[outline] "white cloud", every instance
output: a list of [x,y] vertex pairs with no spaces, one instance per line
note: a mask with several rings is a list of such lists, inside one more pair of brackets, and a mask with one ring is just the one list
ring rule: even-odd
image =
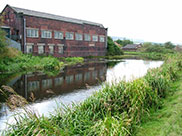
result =
[[21,0],[1,0],[0,9],[1,10],[4,8],[6,4],[10,4],[10,5],[29,9],[51,13],[70,17],[82,19],[95,22],[102,23],[104,26],[109,28],[109,35],[114,36],[142,39],[146,41],[162,42],[171,41],[177,43],[182,43],[182,21],[181,16],[182,10],[181,6],[182,2],[181,0],[90,0],[53,0],[49,1],[41,0],[33,0],[29,1]]

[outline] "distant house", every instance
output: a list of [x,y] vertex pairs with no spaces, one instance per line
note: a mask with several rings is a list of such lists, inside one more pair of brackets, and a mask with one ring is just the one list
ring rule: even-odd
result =
[[23,53],[31,53],[34,55],[42,55],[40,54],[48,55],[52,55],[56,57],[82,56],[105,56],[107,49],[107,29],[101,24],[84,20],[77,19],[60,16],[31,10],[14,7],[7,5],[0,14],[3,19],[3,26],[0,27],[7,32],[7,37],[21,44],[21,49]]
[[140,48],[141,48],[141,44],[128,44],[122,48],[123,50],[128,51],[135,51]]
[[178,46],[175,46],[174,50],[177,51],[182,52],[182,46],[180,45],[176,45]]

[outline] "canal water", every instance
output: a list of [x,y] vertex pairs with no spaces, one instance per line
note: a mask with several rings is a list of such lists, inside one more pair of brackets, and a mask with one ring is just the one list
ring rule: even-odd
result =
[[[147,70],[151,68],[155,68],[160,66],[164,63],[161,61],[153,61],[137,60],[133,60],[125,59],[127,60],[105,62],[89,63],[80,65],[72,66],[67,67],[61,70],[59,74],[55,76],[49,76],[43,73],[30,73],[22,75],[17,74],[11,75],[1,75],[0,82],[2,84],[10,86],[20,95],[27,99],[30,103],[28,106],[40,115],[50,116],[50,113],[54,115],[55,110],[61,103],[65,105],[70,105],[73,103],[77,103],[81,102],[93,94],[94,92],[99,90],[105,82],[110,83],[117,82],[121,80],[125,80],[127,81],[144,76],[146,74]],[[14,117],[15,112],[20,114],[24,111],[18,108],[13,111],[8,108],[5,103],[1,102],[0,105],[0,131],[7,128],[6,122],[11,124],[15,122]],[[30,99],[33,94],[34,102]]]

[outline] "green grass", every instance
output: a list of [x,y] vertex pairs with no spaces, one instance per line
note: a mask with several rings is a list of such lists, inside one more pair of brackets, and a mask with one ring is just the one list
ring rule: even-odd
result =
[[150,115],[149,117],[145,117],[144,120],[141,125],[136,128],[136,136],[145,136],[143,135],[152,136],[181,136],[182,134],[182,83],[182,73],[180,73],[180,77],[179,80],[172,84],[171,89],[172,87],[171,92],[168,93],[167,98],[162,101],[163,103],[162,108],[157,111],[153,111]]
[[164,60],[167,55],[167,54],[162,53],[158,53],[152,52],[153,53],[139,52],[131,52],[127,51],[129,52],[124,52],[124,55],[120,55],[108,56],[90,56],[85,58],[91,58],[106,59],[110,59],[108,60],[117,59],[138,59],[153,60]]
[[84,60],[84,59],[80,57],[64,58],[63,58],[61,62],[58,58],[57,58],[50,56],[44,57],[46,56],[33,56],[29,54],[19,54],[15,56],[17,57],[13,57],[5,56],[4,57],[0,59],[0,72],[5,73],[23,72],[26,71],[31,72],[38,71],[49,72],[58,71],[62,68],[67,65],[73,65],[78,63],[82,63]]
[[177,54],[172,56],[169,55],[166,59],[164,64],[160,68],[150,69],[147,74],[143,77],[138,79],[131,82],[120,81],[118,84],[107,85],[99,91],[92,96],[87,99],[82,103],[78,105],[75,105],[71,108],[65,106],[64,110],[61,108],[57,108],[56,115],[53,115],[49,118],[42,116],[43,117],[38,117],[30,111],[26,109],[29,114],[25,117],[20,116],[16,125],[10,125],[8,131],[4,134],[13,136],[18,135],[25,135],[29,136],[34,135],[44,135],[67,136],[72,135],[91,136],[95,135],[104,136],[124,135],[125,136],[134,134],[136,127],[140,125],[143,121],[143,117],[147,114],[150,114],[150,111],[155,111],[161,108],[163,103],[163,99],[168,96],[168,92],[172,89],[171,84],[178,80],[179,72],[182,68],[182,54]]

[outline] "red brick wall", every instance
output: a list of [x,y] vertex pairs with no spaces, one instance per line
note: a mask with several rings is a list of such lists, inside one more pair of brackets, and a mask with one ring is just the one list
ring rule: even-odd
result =
[[[45,43],[45,51],[49,50],[48,49],[48,44],[55,44],[55,46],[58,44],[64,44],[64,55],[59,54],[58,52],[58,48],[57,47],[53,48],[55,49],[54,56],[58,57],[65,56],[88,56],[92,55],[94,56],[105,55],[105,50],[106,52],[105,46],[105,42],[92,42],[92,35],[101,35],[105,36],[106,35],[106,31],[105,28],[101,28],[97,26],[87,25],[83,25],[71,23],[60,21],[53,20],[35,17],[27,16],[25,16],[26,20],[26,27],[34,28],[38,28],[39,30],[39,37],[37,38],[31,38],[27,37],[26,42],[29,43],[34,43],[36,47],[37,43]],[[62,31],[64,34],[64,38],[65,36],[65,32],[69,32],[80,33],[85,34],[83,33],[90,34],[91,36],[91,40],[90,42],[82,41],[76,41],[74,36],[74,40],[64,40],[66,39],[60,40],[54,39],[54,31]],[[50,39],[41,38],[41,29],[50,30],[52,31],[52,38]],[[93,47],[89,46],[89,44],[96,44]],[[33,48],[36,49],[36,48],[37,47]]]
[[[106,51],[106,46],[105,42],[99,42],[99,38],[97,42],[92,42],[92,35],[98,35],[107,36],[107,30],[98,26],[84,24],[84,25],[54,20],[36,17],[28,16],[23,15],[26,20],[26,27],[35,28],[39,29],[39,37],[37,38],[32,38],[26,37],[26,43],[34,43],[33,51],[34,51],[33,55],[38,55],[38,48],[37,43],[45,43],[44,53],[49,51],[48,44],[55,44],[54,56],[57,57],[66,56],[64,57],[71,56],[101,56],[105,55]],[[23,48],[23,24],[22,17],[18,14],[16,14],[8,5],[4,10],[3,12],[4,22],[5,25],[10,27],[11,29],[11,34],[14,35],[18,34],[18,35],[22,38],[18,40],[22,45]],[[64,40],[66,39],[60,40],[54,39],[54,31],[62,31],[64,34],[64,38],[65,36],[65,32],[74,32],[74,40]],[[84,41],[84,37],[82,41],[76,41],[75,38],[75,33],[90,34],[91,36],[91,41],[88,42]],[[50,30],[52,31],[52,38],[50,39],[41,38],[41,29]],[[64,44],[64,54],[59,54],[57,44]],[[94,44],[96,46],[89,46],[90,44]]]
[[[7,6],[2,13],[3,22],[3,26],[9,26],[11,31],[11,35],[18,35],[20,37],[21,34],[21,38],[23,37],[23,26],[21,17],[14,12],[14,10],[13,10],[8,6]],[[16,40],[22,44],[23,43],[22,39],[19,39]]]

